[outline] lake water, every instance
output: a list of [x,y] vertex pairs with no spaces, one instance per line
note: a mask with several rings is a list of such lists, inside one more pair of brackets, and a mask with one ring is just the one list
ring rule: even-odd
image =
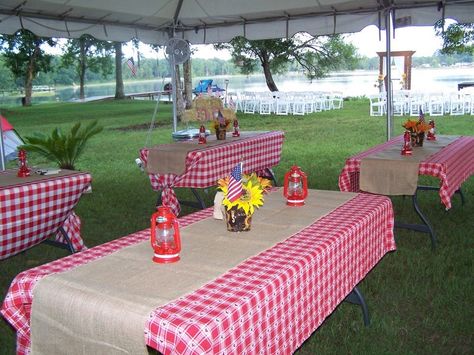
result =
[[[378,75],[378,71],[351,71],[334,73],[323,79],[310,81],[306,79],[302,75],[290,74],[283,76],[276,76],[274,79],[280,91],[341,91],[344,96],[364,96],[377,93],[378,89],[374,86]],[[461,82],[474,82],[474,67],[461,67],[439,68],[435,69],[427,68],[412,68],[412,90],[431,92],[435,91],[446,92],[457,91],[457,84]],[[225,88],[225,80],[229,79],[228,92],[253,91],[268,91],[263,75],[253,75],[251,76],[218,76],[212,78],[219,87]],[[56,90],[52,95],[33,95],[32,102],[35,104],[44,102],[65,101],[71,101],[79,99],[79,87],[67,87]],[[129,81],[124,84],[125,93],[135,93],[161,90],[165,82],[170,81],[161,79],[142,81]],[[106,84],[87,85],[85,89],[86,97],[105,96],[111,96],[115,94],[115,82]],[[20,99],[7,96],[0,96],[0,106],[20,105]],[[398,79],[393,81],[395,90],[400,87]],[[195,87],[201,78],[194,78],[192,87]]]

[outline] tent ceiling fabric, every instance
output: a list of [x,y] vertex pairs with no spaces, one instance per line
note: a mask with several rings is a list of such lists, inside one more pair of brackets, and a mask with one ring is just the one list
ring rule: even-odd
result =
[[474,22],[474,1],[460,0],[435,1],[431,0],[279,0],[240,0],[236,1],[216,0],[58,0],[2,0],[0,6],[0,33],[11,34],[22,28],[28,29],[40,36],[71,38],[76,38],[86,33],[99,39],[124,42],[136,37],[144,43],[165,44],[172,33],[195,44],[225,42],[240,34],[250,39],[277,38],[290,36],[297,32],[304,31],[314,35],[337,33],[357,32],[369,25],[376,25],[383,28],[384,9],[394,9],[397,21],[400,25],[432,25],[444,16],[462,22]]

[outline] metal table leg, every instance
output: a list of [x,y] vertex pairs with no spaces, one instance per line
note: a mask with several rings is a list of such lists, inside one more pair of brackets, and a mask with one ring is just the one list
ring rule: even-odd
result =
[[365,299],[362,293],[358,288],[357,285],[345,299],[344,301],[354,304],[360,305],[363,315],[364,324],[367,328],[370,324],[370,319],[368,309],[368,307],[365,301]]
[[48,240],[50,239],[45,240],[44,243],[55,246],[61,248],[69,250],[72,254],[76,253],[76,251],[67,233],[62,226],[58,230],[62,235],[64,239],[66,242],[66,244],[53,240]]
[[428,219],[422,212],[418,205],[417,200],[417,194],[418,190],[426,190],[426,188],[419,186],[412,197],[413,206],[416,212],[424,224],[411,224],[399,222],[400,221],[395,221],[395,227],[398,228],[408,229],[416,231],[430,234],[432,248],[436,250],[436,236],[434,231]]
[[[420,185],[422,186],[418,186],[417,189],[425,191],[439,191],[439,187]],[[461,186],[459,189],[454,192],[458,194],[459,194],[461,198],[461,204],[464,205],[465,203],[465,197],[461,188]]]
[[265,168],[265,170],[268,174],[268,175],[273,182],[275,187],[278,186],[278,185],[275,174],[274,173],[272,169],[270,168]]
[[[417,187],[416,193],[412,196],[413,205],[416,212],[423,222],[425,224],[412,224],[402,223],[395,220],[395,228],[401,228],[408,229],[430,234],[432,248],[436,250],[436,236],[433,228],[430,223],[428,219],[422,212],[417,202],[417,193],[419,190],[426,191],[439,191],[439,187],[429,186],[424,186],[422,185]],[[461,188],[455,191],[455,193],[460,194],[462,206],[465,204],[465,197],[463,193]]]

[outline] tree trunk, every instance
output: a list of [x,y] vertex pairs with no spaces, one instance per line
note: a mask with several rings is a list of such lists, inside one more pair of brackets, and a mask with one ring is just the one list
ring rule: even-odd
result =
[[115,74],[116,84],[115,95],[115,99],[123,99],[125,98],[122,72],[122,43],[120,42],[114,42],[115,54]]
[[178,120],[181,120],[181,115],[183,114],[185,106],[183,96],[183,92],[181,84],[180,72],[180,68],[178,64],[175,67],[175,81],[173,84],[176,88],[176,104],[175,102],[177,115]]
[[190,109],[192,105],[192,73],[191,58],[190,58],[185,62],[184,61],[183,66],[184,88],[184,95],[185,107],[186,109]]
[[25,106],[31,106],[32,90],[32,85],[35,73],[35,69],[36,59],[40,51],[40,49],[38,45],[36,45],[32,55],[29,61],[27,72],[25,78],[25,95],[22,99],[22,105]]
[[25,106],[31,106],[32,90],[32,83],[33,79],[32,70],[29,66],[25,81],[25,95],[22,99],[22,105]]
[[266,60],[262,62],[262,65],[264,73],[267,86],[271,92],[279,91],[273,79],[270,69],[270,65],[269,61],[266,61]]
[[86,53],[84,40],[80,39],[80,51],[79,68],[80,88],[80,92],[79,96],[82,101],[85,98],[84,87],[85,78],[86,64]]

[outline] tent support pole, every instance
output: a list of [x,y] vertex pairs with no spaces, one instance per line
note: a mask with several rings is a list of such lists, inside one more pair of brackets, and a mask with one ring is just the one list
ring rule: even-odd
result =
[[174,61],[171,57],[170,61],[171,63],[172,80],[172,84],[173,114],[173,132],[177,132],[177,85],[176,68],[176,64],[175,66]]
[[0,171],[4,171],[6,169],[5,160],[4,146],[3,137],[3,130],[1,122],[1,119],[0,121]]
[[386,95],[386,105],[387,109],[386,112],[387,134],[387,140],[391,140],[393,133],[393,94],[391,74],[391,21],[392,9],[389,8],[385,14],[386,40],[386,63],[387,77],[386,84],[387,82]]

